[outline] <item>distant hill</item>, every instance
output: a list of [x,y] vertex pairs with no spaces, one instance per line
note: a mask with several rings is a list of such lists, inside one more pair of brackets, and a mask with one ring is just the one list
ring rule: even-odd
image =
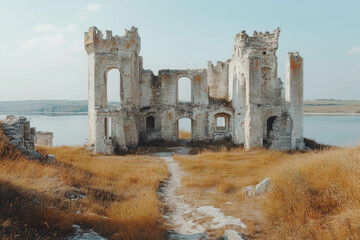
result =
[[[0,101],[0,113],[6,114],[7,113],[68,113],[87,114],[88,109],[88,105],[87,100],[80,100],[76,101],[72,100],[26,100],[24,101]],[[109,102],[110,105],[119,105],[119,102]]]
[[57,113],[61,112],[62,113],[87,113],[88,109],[87,104],[87,100],[76,101],[62,100],[28,100],[24,101],[0,101],[0,113]]
[[306,113],[313,114],[317,114],[321,113],[326,114],[360,114],[360,100],[347,100],[325,99],[317,99],[315,100],[308,100],[304,101],[304,112]]

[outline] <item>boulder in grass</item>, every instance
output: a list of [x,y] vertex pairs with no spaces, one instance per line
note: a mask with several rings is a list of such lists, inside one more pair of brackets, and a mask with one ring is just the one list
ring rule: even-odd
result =
[[241,234],[234,230],[226,230],[222,238],[225,240],[246,240]]
[[270,185],[270,178],[265,178],[265,179],[260,182],[260,183],[255,186],[247,186],[243,188],[243,192],[247,192],[248,197],[249,196],[253,196],[258,195],[264,193],[269,189]]
[[270,185],[270,178],[265,178],[265,179],[260,182],[260,183],[256,185],[255,190],[255,195],[261,194],[266,192],[269,189]]

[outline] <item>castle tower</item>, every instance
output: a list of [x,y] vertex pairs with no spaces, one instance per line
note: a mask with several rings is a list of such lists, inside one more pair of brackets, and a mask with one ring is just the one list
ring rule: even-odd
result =
[[276,52],[278,48],[278,42],[280,30],[279,28],[270,33],[270,32],[261,33],[255,32],[250,36],[244,31],[236,35],[234,47],[234,54],[229,66],[229,86],[233,85],[231,96],[236,113],[235,118],[236,125],[235,127],[234,142],[239,144],[243,142],[246,148],[259,147],[263,146],[264,132],[266,137],[266,121],[273,113],[273,109],[280,109],[282,104],[281,93],[281,82],[277,77],[277,59]]
[[304,149],[303,134],[303,59],[298,52],[294,51],[295,52],[289,52],[288,55],[286,69],[286,101],[290,103],[290,115],[293,120],[293,126],[291,138],[291,144],[292,149]]
[[[138,145],[137,117],[135,117],[139,107],[139,71],[140,59],[139,55],[140,49],[140,38],[138,34],[137,29],[133,27],[129,30],[127,30],[124,36],[113,36],[111,31],[106,31],[106,37],[104,40],[102,32],[95,27],[91,27],[85,34],[84,39],[85,46],[88,56],[88,104],[89,126],[89,145],[94,146],[95,152],[111,154],[115,145],[121,148],[134,147]],[[119,79],[120,90],[119,95],[120,106],[115,109],[109,109],[107,95],[107,72],[113,69],[118,69],[121,80]]]

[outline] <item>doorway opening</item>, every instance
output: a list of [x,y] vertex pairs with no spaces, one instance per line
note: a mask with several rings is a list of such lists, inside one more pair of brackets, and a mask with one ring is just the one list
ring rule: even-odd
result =
[[182,118],[178,120],[178,139],[185,140],[190,140],[192,137],[192,120],[189,118]]

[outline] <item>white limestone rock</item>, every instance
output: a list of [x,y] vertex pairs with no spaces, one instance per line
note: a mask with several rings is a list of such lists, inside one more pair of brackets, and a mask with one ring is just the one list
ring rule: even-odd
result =
[[243,188],[243,192],[246,192],[248,196],[253,196],[255,192],[255,187],[250,185],[251,186],[247,186]]
[[270,178],[264,178],[260,183],[255,186],[248,186],[244,187],[242,191],[247,193],[247,195],[251,197],[257,195],[264,193],[269,189],[270,185]]
[[223,239],[226,240],[246,240],[241,234],[234,230],[226,230],[223,236]]
[[265,179],[260,182],[260,183],[256,185],[255,190],[255,195],[261,194],[266,192],[269,188],[270,184],[270,178],[265,178]]

